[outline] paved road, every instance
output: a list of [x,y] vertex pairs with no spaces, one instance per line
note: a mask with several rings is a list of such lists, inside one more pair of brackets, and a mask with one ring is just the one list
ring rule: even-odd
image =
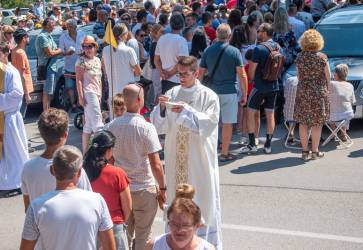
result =
[[[351,135],[355,144],[349,149],[336,151],[334,142],[325,147],[326,155],[325,159],[304,163],[299,159],[300,153],[296,151],[287,151],[282,146],[282,139],[286,130],[279,126],[273,142],[273,153],[269,155],[263,155],[262,150],[256,155],[245,156],[234,162],[220,166],[220,174],[224,249],[231,250],[254,249],[327,249],[331,250],[352,249],[363,249],[363,121],[353,121]],[[0,199],[0,250],[18,249],[24,215],[21,196],[8,199]],[[31,155],[39,155],[44,146],[36,130],[36,115],[27,119],[26,129],[33,147],[38,150]],[[80,132],[71,125],[69,144],[80,146]],[[160,211],[153,227],[156,234],[162,233],[163,226]],[[260,134],[265,134],[263,128]]]

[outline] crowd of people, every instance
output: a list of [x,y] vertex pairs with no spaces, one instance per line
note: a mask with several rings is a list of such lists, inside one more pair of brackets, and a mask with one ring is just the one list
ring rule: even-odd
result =
[[[313,27],[327,10],[341,4],[357,4],[356,0],[344,3],[327,0],[292,0],[283,5],[278,1],[225,1],[165,2],[152,1],[128,3],[120,1],[115,7],[105,0],[95,7],[92,1],[78,13],[67,6],[62,12],[60,6],[48,4],[46,11],[42,1],[35,2],[27,21],[16,17],[11,25],[2,25],[0,37],[0,195],[5,198],[23,193],[26,216],[20,249],[118,249],[222,249],[221,214],[218,163],[237,159],[230,151],[233,130],[237,130],[240,136],[241,154],[250,154],[258,151],[261,113],[266,117],[266,136],[263,147],[266,154],[271,154],[275,122],[276,100],[281,92],[285,98],[284,113],[291,126],[299,124],[303,160],[317,159],[325,156],[319,149],[322,127],[325,123],[346,120],[339,136],[346,139],[349,120],[353,118],[354,88],[347,82],[348,68],[345,64],[336,65],[332,79],[327,58],[321,51],[324,45],[323,37]],[[40,156],[29,159],[24,120],[33,90],[33,77],[25,50],[29,42],[29,30],[41,28],[34,44],[38,60],[36,79],[43,81],[43,112],[38,119],[38,130],[45,143],[45,149]],[[70,112],[84,112],[84,123],[82,137],[82,151],[66,144],[69,133],[69,117],[68,112],[51,107],[56,84],[57,60],[64,59],[65,86]],[[158,207],[163,211],[167,227],[164,235],[153,238],[151,231]],[[284,90],[280,77],[294,62],[297,68],[297,76],[287,79]],[[58,25],[64,30],[57,44],[51,34]],[[89,35],[79,29],[80,25],[92,25],[92,31]],[[289,142],[294,143],[293,133],[289,133]],[[159,155],[162,150],[164,157],[164,165]],[[110,110],[106,119],[104,109]],[[311,151],[308,145],[311,132]]]

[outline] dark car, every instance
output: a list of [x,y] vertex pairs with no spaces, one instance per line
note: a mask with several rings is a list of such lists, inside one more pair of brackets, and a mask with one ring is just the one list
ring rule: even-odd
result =
[[[363,48],[362,44],[363,38],[363,4],[359,5],[338,7],[326,13],[316,25],[316,29],[321,33],[324,39],[324,47],[322,52],[328,56],[329,63],[331,72],[333,72],[336,65],[343,63],[348,65],[349,68],[348,81],[353,85],[356,97],[355,118],[363,118]],[[284,76],[285,80],[290,77],[296,75],[296,68],[293,64],[287,71]]]
[[[42,102],[43,87],[45,81],[37,81],[37,69],[38,61],[36,53],[35,45],[35,41],[37,36],[41,30],[34,30],[29,32],[29,44],[26,49],[26,53],[28,57],[30,66],[33,83],[34,88],[34,92],[30,94],[31,98],[31,104],[36,104]],[[65,109],[67,107],[67,103],[65,95],[65,90],[64,69],[64,60],[60,57],[57,62],[56,86],[54,94],[54,97],[52,105],[56,107]],[[52,32],[52,36],[57,44],[59,43],[59,38],[63,31],[59,26]]]

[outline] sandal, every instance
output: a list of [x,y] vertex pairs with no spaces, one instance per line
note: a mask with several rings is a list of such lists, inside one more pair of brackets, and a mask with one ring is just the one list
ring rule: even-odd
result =
[[311,159],[314,160],[319,159],[324,157],[324,153],[317,151],[319,152],[312,152]]
[[310,152],[308,151],[302,151],[302,159],[305,161],[307,161],[311,159],[310,156]]
[[222,162],[232,161],[236,159],[237,157],[235,155],[231,154],[225,155],[221,154],[219,158],[219,161]]

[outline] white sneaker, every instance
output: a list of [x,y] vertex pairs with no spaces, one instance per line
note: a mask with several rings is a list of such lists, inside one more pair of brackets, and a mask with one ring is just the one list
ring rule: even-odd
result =
[[255,138],[255,145],[258,146],[259,144],[259,139],[257,138]]
[[243,145],[247,145],[249,142],[248,138],[243,136],[242,138],[241,136],[240,144]]
[[248,145],[246,146],[241,148],[239,153],[242,154],[256,153],[257,151],[257,146],[252,146]]
[[265,154],[270,154],[271,152],[271,146],[269,147],[264,147],[264,150]]

